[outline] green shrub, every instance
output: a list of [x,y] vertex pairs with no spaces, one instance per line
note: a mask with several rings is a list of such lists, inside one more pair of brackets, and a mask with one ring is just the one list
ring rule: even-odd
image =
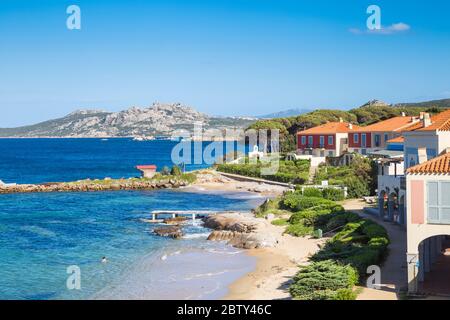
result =
[[329,261],[314,262],[307,266],[301,268],[294,278],[289,290],[291,294],[295,299],[308,300],[336,300],[351,297],[347,291],[341,291],[344,289],[351,290],[358,280],[358,275],[356,270],[352,267],[348,265],[342,265],[334,261],[328,260]]
[[321,205],[335,206],[336,204],[332,201],[328,200],[318,197],[306,197],[302,195],[298,192],[293,192],[285,195],[281,202],[282,207],[288,210],[294,211],[299,211],[314,207],[323,206]]
[[290,235],[298,237],[302,237],[310,235],[312,235],[314,228],[312,227],[304,226],[303,224],[299,223],[297,224],[291,224],[287,227],[285,232]]
[[356,291],[355,293],[352,289],[346,288],[345,289],[341,289],[337,290],[335,295],[334,300],[355,300],[357,296]]
[[167,166],[164,166],[161,171],[160,174],[165,176],[170,175],[171,171],[170,170]]
[[307,209],[309,210],[305,210],[297,212],[292,215],[289,220],[289,223],[294,224],[302,223],[303,225],[308,226],[312,226],[316,225],[321,216],[331,214],[331,210],[327,209],[322,209],[318,210],[312,209]]
[[182,175],[182,171],[181,170],[178,166],[174,165],[171,170],[171,173],[170,174],[174,176],[178,176]]
[[287,220],[288,219],[276,219],[272,221],[271,224],[278,226],[285,226],[289,224]]
[[326,244],[322,249],[311,258],[314,261],[320,261],[332,259],[345,264],[350,264],[359,271],[361,275],[365,274],[367,267],[375,264],[379,264],[387,250],[389,243],[389,239],[385,229],[372,220],[364,219],[354,220],[357,218],[350,215],[346,218],[353,220],[353,222],[348,222],[343,229],[339,232],[330,240]]
[[265,179],[285,183],[304,184],[307,180],[309,176],[309,171],[310,163],[308,160],[288,161],[280,160],[277,173],[270,175],[262,175],[261,169],[269,164],[261,163],[263,162],[251,163],[248,158],[244,158],[244,163],[236,164],[217,164],[216,168],[218,171]]
[[351,198],[361,198],[364,196],[369,196],[370,194],[369,186],[366,182],[355,176],[350,176],[352,177],[347,177],[344,181],[344,185],[347,186],[348,190],[348,197]]
[[323,197],[322,192],[320,189],[314,188],[305,188],[303,192],[303,196],[308,197]]
[[357,214],[350,212],[346,213],[341,213],[333,215],[326,224],[325,228],[324,229],[328,232],[336,229],[343,226],[349,222],[353,222],[357,221],[361,219]]
[[344,190],[340,189],[330,188],[326,188],[322,190],[322,194],[323,198],[334,201],[341,201],[345,199],[344,192]]

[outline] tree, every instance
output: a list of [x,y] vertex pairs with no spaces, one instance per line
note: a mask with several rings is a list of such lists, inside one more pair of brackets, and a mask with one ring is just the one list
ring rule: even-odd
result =
[[180,168],[176,165],[174,165],[171,170],[170,174],[174,176],[178,176],[182,175],[182,172]]
[[171,171],[167,166],[164,166],[161,171],[161,174],[166,176],[169,175],[170,175]]

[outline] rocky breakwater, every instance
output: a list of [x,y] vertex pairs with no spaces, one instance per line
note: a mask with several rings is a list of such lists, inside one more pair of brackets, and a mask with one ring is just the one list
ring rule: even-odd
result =
[[204,226],[214,230],[208,238],[208,240],[215,241],[226,241],[231,245],[237,248],[251,249],[269,247],[275,247],[278,242],[277,236],[268,231],[271,229],[268,221],[250,216],[250,214],[234,213],[226,213],[224,214],[219,214],[205,218],[204,222]]
[[85,180],[76,182],[60,183],[32,184],[22,184],[5,187],[0,186],[0,194],[21,193],[34,193],[57,192],[84,192],[107,191],[130,190],[147,190],[158,189],[177,188],[189,185],[189,182],[181,179],[168,179],[153,181],[155,180],[141,179],[120,179],[116,180],[108,179],[103,180]]

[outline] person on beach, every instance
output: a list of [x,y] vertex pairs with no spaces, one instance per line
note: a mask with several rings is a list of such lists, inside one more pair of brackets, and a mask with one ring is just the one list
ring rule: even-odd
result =
[[102,257],[101,262],[104,264],[106,264],[108,261],[106,257],[104,257],[106,256]]

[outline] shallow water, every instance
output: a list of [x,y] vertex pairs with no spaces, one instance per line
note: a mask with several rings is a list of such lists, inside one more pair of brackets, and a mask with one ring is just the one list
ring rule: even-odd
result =
[[[221,243],[206,242],[208,231],[197,223],[184,226],[185,239],[173,240],[155,236],[152,232],[155,226],[141,220],[150,218],[151,210],[249,210],[262,201],[261,197],[243,193],[208,192],[192,189],[181,190],[129,191],[78,193],[48,193],[0,195],[0,299],[127,299],[165,299],[169,298],[188,299],[211,299],[223,296],[230,283],[254,267],[254,259]],[[176,143],[171,141],[154,141],[138,142],[127,139],[110,139],[106,142],[99,139],[0,139],[0,180],[7,182],[34,183],[110,177],[115,178],[136,176],[140,173],[134,169],[134,165],[154,163],[160,167],[164,165],[171,166],[170,151]],[[81,290],[69,290],[66,283],[69,276],[66,269],[70,266],[78,266],[81,272]],[[194,165],[187,165],[187,169],[206,167],[206,163]],[[107,257],[108,263],[100,262],[103,256]]]
[[[197,224],[191,224],[185,227],[186,237],[178,241],[155,236],[152,231],[156,226],[141,221],[142,218],[149,218],[151,210],[249,210],[260,200],[251,197],[245,199],[245,194],[221,193],[200,193],[170,190],[153,191],[131,191],[84,193],[22,194],[1,195],[0,203],[0,299],[82,299],[94,297],[109,298],[208,298],[223,294],[227,284],[253,267],[252,259],[224,244],[205,241],[208,230]],[[81,290],[68,290],[66,286],[67,275],[66,270],[71,264],[81,268]],[[107,256],[108,264],[100,263],[103,256]]]

